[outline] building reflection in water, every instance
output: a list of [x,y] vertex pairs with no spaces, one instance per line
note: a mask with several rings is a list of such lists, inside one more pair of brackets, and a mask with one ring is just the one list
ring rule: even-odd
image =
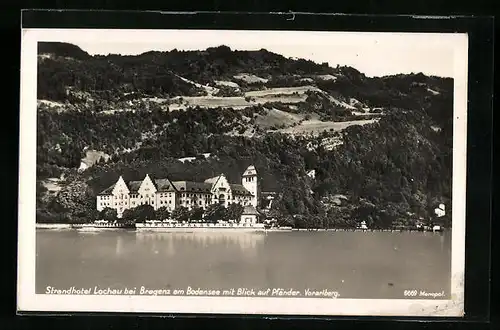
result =
[[150,243],[151,251],[153,254],[159,248],[164,250],[168,255],[174,255],[177,248],[187,245],[197,248],[205,249],[214,246],[223,246],[226,248],[237,246],[239,250],[247,255],[254,255],[259,246],[263,245],[266,235],[263,233],[251,233],[233,232],[229,233],[219,232],[193,232],[189,233],[175,232],[139,232],[136,232],[136,240],[140,242],[146,242]]
[[440,233],[440,239],[441,251],[442,253],[445,247],[445,235],[442,233]]
[[116,247],[115,252],[116,256],[121,256],[123,253],[124,247],[123,237],[121,236],[117,236],[116,245]]

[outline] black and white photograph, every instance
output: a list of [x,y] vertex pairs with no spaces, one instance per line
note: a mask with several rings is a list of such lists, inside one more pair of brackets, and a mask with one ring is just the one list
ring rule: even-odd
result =
[[394,33],[287,31],[25,29],[22,36],[19,213],[18,309],[24,311],[75,311],[305,315],[463,316],[465,209],[467,74],[467,35],[458,33]]

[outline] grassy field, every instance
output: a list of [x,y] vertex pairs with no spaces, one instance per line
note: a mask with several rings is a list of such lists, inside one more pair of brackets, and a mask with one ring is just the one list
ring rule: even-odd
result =
[[46,179],[41,181],[41,182],[44,187],[48,190],[48,193],[54,194],[58,192],[62,189],[63,185],[61,179],[57,178],[50,178]]
[[376,122],[378,119],[364,120],[353,121],[339,122],[332,122],[328,121],[324,122],[316,119],[312,119],[310,120],[304,121],[298,126],[281,129],[275,131],[294,135],[312,134],[315,135],[319,134],[324,131],[341,131],[350,126],[355,125],[364,125]]
[[252,74],[241,73],[243,74],[239,74],[232,77],[235,79],[244,81],[247,83],[265,83],[269,80],[268,79],[262,78]]
[[[178,97],[172,98],[169,107],[170,110],[182,110],[188,107],[196,107],[213,108],[220,107],[240,109],[257,104],[263,104],[268,102],[291,103],[305,102],[306,98],[305,92],[310,91],[321,91],[313,86],[302,86],[300,87],[272,88],[270,89],[255,91],[245,93],[245,97],[241,96],[229,97],[202,96],[192,97]],[[159,98],[157,102],[161,102]]]
[[[225,108],[231,107],[236,109],[240,108],[244,108],[252,105],[252,103],[246,101],[244,97],[225,97],[203,96],[197,97],[177,97],[172,99],[172,104],[168,105],[170,110],[182,110],[188,107],[195,107],[197,106],[206,108],[227,107]],[[182,104],[176,103],[182,100]]]
[[316,78],[323,80],[336,80],[337,78],[338,77],[328,74],[324,75],[317,75]]
[[303,94],[309,91],[313,91],[322,92],[320,89],[314,86],[306,85],[308,86],[288,87],[281,87],[255,91],[250,91],[245,93],[245,96],[250,97],[263,97],[275,95],[286,94],[294,94],[292,93]]
[[111,156],[101,151],[91,150],[87,150],[84,158],[81,159],[81,163],[85,164],[84,167],[86,168],[90,167],[95,164],[95,163],[101,159],[105,160],[106,162],[110,157]]
[[261,97],[258,97],[254,98],[253,103],[258,104],[264,104],[270,102],[276,102],[286,104],[290,104],[302,102],[306,101],[307,96],[305,94],[301,94],[297,95],[292,94],[290,95],[269,95]]
[[221,86],[225,86],[234,88],[238,88],[240,87],[237,83],[229,81],[216,81],[218,80],[214,81],[216,85]]
[[60,112],[60,111],[64,111],[67,110],[64,104],[62,103],[57,102],[48,100],[37,100],[37,108],[44,108]]
[[255,120],[255,124],[259,127],[264,128],[262,129],[267,129],[276,125],[281,125],[290,126],[303,120],[304,116],[303,114],[296,114],[290,113],[276,109],[270,109],[265,116],[258,115]]

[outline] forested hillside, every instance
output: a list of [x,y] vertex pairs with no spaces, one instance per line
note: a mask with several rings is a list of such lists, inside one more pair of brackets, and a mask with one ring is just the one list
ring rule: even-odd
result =
[[[331,67],[305,60],[294,60],[266,51],[234,51],[225,46],[199,51],[148,52],[137,56],[91,56],[74,45],[40,42],[38,68],[37,195],[38,221],[84,221],[85,210],[95,207],[95,194],[112,184],[122,174],[126,180],[141,180],[147,173],[156,177],[168,177],[174,180],[201,180],[225,172],[231,181],[238,182],[241,174],[250,163],[256,166],[264,190],[279,193],[272,212],[281,222],[301,226],[353,227],[364,219],[372,228],[386,228],[430,219],[438,202],[449,205],[451,197],[451,167],[453,92],[453,79],[414,74],[370,78],[350,67]],[[101,160],[84,170],[77,171],[87,150],[95,150],[110,156],[109,160]],[[194,157],[193,161],[180,161],[184,157]],[[315,169],[315,178],[305,175]]]

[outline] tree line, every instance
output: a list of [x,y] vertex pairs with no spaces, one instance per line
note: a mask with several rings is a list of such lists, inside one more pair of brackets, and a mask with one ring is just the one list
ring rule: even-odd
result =
[[[159,178],[167,177],[173,180],[190,180],[200,181],[224,172],[231,182],[239,182],[241,174],[249,164],[254,164],[259,172],[263,190],[279,192],[271,210],[285,223],[292,223],[297,226],[306,226],[304,222],[321,220],[324,225],[340,227],[350,227],[356,219],[367,219],[373,227],[384,228],[411,218],[408,214],[414,214],[413,221],[421,217],[428,218],[438,203],[451,201],[451,149],[446,139],[447,133],[443,131],[435,131],[431,128],[432,120],[425,112],[392,109],[377,123],[361,126],[352,126],[341,133],[342,144],[331,150],[325,149],[320,142],[328,133],[315,137],[294,137],[282,134],[271,134],[258,138],[218,135],[206,138],[212,144],[214,153],[208,158],[200,158],[184,163],[172,158],[158,158],[158,152],[136,154],[134,158],[122,157],[115,161],[95,165],[76,178],[88,185],[92,195],[115,183],[120,174],[129,180],[142,180],[146,174]],[[335,207],[324,202],[324,198],[334,194],[344,194],[350,197],[348,206]],[[313,168],[317,171],[315,179],[309,178],[305,173]],[[312,139],[317,139],[312,149],[308,147]]]
[[219,221],[228,221],[239,222],[244,209],[242,205],[234,203],[226,207],[220,204],[211,204],[205,209],[198,207],[190,209],[184,206],[180,206],[171,211],[166,207],[161,207],[156,210],[150,205],[140,205],[136,207],[124,210],[122,216],[118,218],[117,210],[108,207],[99,212],[95,210],[91,210],[83,216],[66,219],[56,214],[49,216],[41,211],[38,212],[38,222],[44,223],[59,222],[84,223],[91,223],[98,220],[128,224],[141,223],[153,220],[157,221],[172,220],[180,222],[194,222],[215,223]]

